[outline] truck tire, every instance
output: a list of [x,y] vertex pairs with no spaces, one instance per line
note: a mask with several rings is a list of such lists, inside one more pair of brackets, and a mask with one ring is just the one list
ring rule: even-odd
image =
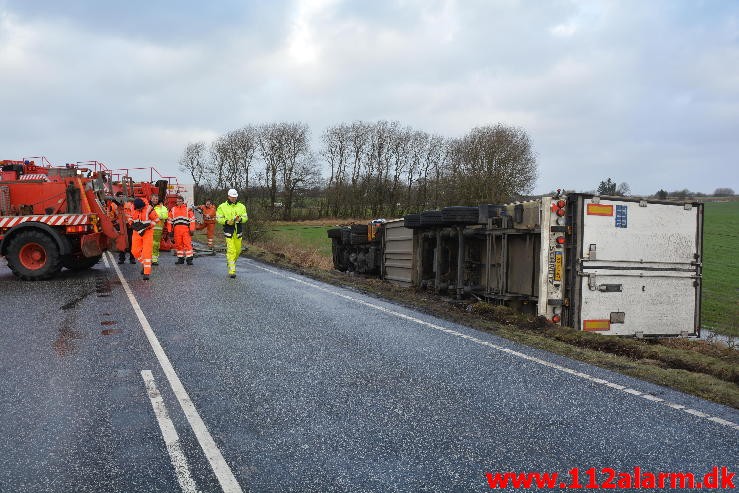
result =
[[442,209],[442,218],[445,224],[476,224],[479,219],[479,207],[455,206],[447,207]]
[[358,245],[368,243],[368,238],[366,233],[364,234],[357,234],[352,232],[350,238],[350,244],[353,245]]
[[430,210],[429,211],[425,211],[420,214],[420,226],[425,227],[443,225],[444,223],[442,216],[442,211]]
[[411,214],[404,215],[404,228],[415,229],[420,227],[420,214],[416,213]]
[[341,228],[332,228],[327,230],[327,234],[329,238],[336,239],[341,239]]
[[73,271],[79,271],[91,268],[99,262],[102,257],[102,255],[90,257],[73,256],[69,255],[62,257],[61,263],[63,267]]
[[8,265],[13,273],[22,279],[31,281],[47,279],[57,274],[62,269],[61,258],[57,244],[49,235],[39,231],[27,230],[18,233],[11,241],[8,247],[7,256]]

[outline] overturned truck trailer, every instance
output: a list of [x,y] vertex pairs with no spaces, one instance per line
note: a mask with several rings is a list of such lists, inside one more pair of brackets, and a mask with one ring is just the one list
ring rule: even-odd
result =
[[[566,194],[513,204],[454,207],[408,215],[405,219],[384,224],[379,238],[362,246],[354,245],[355,255],[344,252],[343,257],[361,258],[365,273],[380,272],[386,279],[461,298],[471,296],[544,316],[556,324],[609,335],[652,336],[679,335],[699,335],[700,321],[703,209],[701,203],[681,203],[577,194]],[[335,261],[341,247],[334,241]],[[367,269],[367,260],[372,260],[372,269]]]

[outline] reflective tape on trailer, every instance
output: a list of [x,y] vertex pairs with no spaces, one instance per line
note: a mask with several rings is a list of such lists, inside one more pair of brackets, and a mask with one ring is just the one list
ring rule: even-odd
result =
[[587,215],[608,216],[613,216],[613,205],[608,204],[589,203],[587,206]]
[[41,215],[19,216],[0,216],[0,228],[9,228],[25,222],[37,222],[46,224],[52,226],[63,226],[87,224],[91,222],[91,215],[81,214],[56,214],[54,215]]
[[606,331],[610,330],[610,319],[593,319],[589,320],[583,320],[583,331]]

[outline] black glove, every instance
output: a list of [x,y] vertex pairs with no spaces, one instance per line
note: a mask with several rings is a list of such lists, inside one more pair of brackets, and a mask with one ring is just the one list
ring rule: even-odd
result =
[[139,221],[135,221],[134,223],[133,221],[132,227],[139,235],[143,235],[143,234],[146,230],[148,227],[147,225]]

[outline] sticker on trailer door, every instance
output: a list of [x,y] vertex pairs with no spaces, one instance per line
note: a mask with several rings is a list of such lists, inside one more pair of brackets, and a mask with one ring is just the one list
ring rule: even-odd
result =
[[627,228],[627,205],[616,205],[615,226],[618,228]]
[[587,215],[608,216],[613,216],[613,206],[609,204],[589,203],[587,205]]
[[553,281],[561,281],[562,277],[562,252],[554,252],[554,272]]

